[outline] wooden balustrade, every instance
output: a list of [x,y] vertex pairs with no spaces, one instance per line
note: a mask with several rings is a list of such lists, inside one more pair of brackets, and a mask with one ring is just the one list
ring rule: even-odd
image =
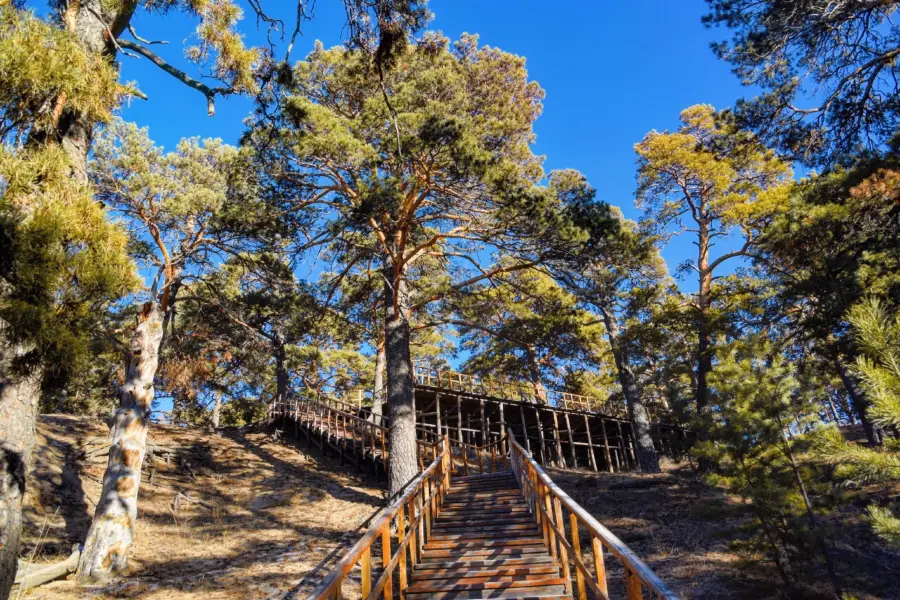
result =
[[[559,559],[567,585],[567,589],[577,600],[588,600],[588,587],[597,598],[610,599],[608,575],[604,556],[606,551],[621,563],[624,573],[625,597],[629,600],[641,600],[647,591],[651,599],[672,600],[678,599],[645,563],[620,540],[560,489],[526,450],[520,446],[510,431],[510,461],[512,469],[527,501],[543,532],[544,540],[555,558]],[[586,562],[582,539],[592,555],[592,567]],[[572,566],[574,566],[575,590],[572,589]],[[588,535],[584,538],[580,537],[582,529]]]
[[[425,544],[431,535],[432,525],[443,505],[443,499],[450,485],[450,449],[448,437],[444,437],[438,444],[433,445],[435,458],[427,468],[408,485],[406,491],[388,507],[364,535],[344,556],[309,598],[314,599],[338,599],[342,597],[342,585],[350,573],[359,565],[361,572],[362,597],[366,600],[381,598],[390,599],[394,594],[394,583],[401,598],[405,595],[408,584],[408,572],[418,564]],[[374,546],[380,541],[381,548],[380,568],[376,570],[377,562],[373,554]],[[373,582],[375,572],[380,572],[378,579]]]
[[460,391],[490,397],[546,405],[565,409],[592,412],[601,412],[614,416],[622,416],[626,414],[624,405],[612,404],[607,400],[589,396],[546,389],[542,387],[501,378],[484,377],[446,370],[416,368],[414,372],[415,380],[418,385],[454,391]]
[[480,446],[474,445],[450,439],[451,460],[456,472],[465,476],[497,472],[503,470],[508,470],[509,466],[506,435],[494,441]]

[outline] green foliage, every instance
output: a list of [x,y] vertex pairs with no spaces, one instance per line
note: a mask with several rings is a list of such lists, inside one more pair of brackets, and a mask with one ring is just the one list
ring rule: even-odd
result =
[[[900,317],[888,314],[883,305],[877,298],[869,298],[854,306],[848,316],[858,342],[864,353],[858,359],[856,368],[871,403],[867,413],[877,425],[896,428],[900,423]],[[887,440],[883,448],[869,448],[846,442],[836,431],[830,430],[823,435],[820,451],[825,459],[836,465],[836,476],[848,482],[859,484],[890,484],[900,481],[900,442],[896,439]],[[869,507],[870,522],[876,533],[886,541],[900,547],[900,520],[885,507]]]
[[698,456],[709,458],[717,467],[710,480],[751,501],[755,517],[750,531],[749,547],[774,561],[782,575],[790,583],[807,571],[802,565],[809,563],[818,552],[813,543],[820,532],[810,530],[801,482],[809,489],[820,479],[814,465],[800,460],[809,450],[810,438],[807,433],[819,423],[810,398],[800,387],[793,367],[771,342],[761,337],[750,337],[722,348],[716,370],[711,375],[711,385],[715,393],[714,426],[708,439],[697,444],[694,449]]
[[719,221],[724,231],[737,226],[746,236],[777,212],[787,199],[791,174],[790,166],[754,139],[752,135],[717,117],[714,108],[708,105],[696,105],[681,112],[682,127],[675,133],[651,131],[635,148],[638,155],[638,205],[646,208],[648,216],[660,227],[681,223],[683,216],[712,225]]
[[125,251],[127,238],[122,230],[110,221],[107,212],[93,199],[91,187],[71,178],[67,154],[58,146],[38,146],[19,150],[4,146],[0,151],[0,262],[0,279],[4,283],[0,301],[0,317],[6,324],[4,331],[7,340],[34,346],[34,360],[47,363],[50,376],[65,377],[73,372],[77,355],[87,353],[90,325],[97,318],[96,307],[135,289],[138,283],[133,265]]
[[604,328],[595,316],[578,307],[577,299],[561,287],[550,277],[536,270],[527,270],[510,274],[497,285],[479,287],[460,299],[455,309],[461,319],[458,323],[463,348],[472,354],[462,368],[485,375],[495,374],[513,380],[522,380],[557,388],[572,368],[600,366],[608,369],[608,347],[603,339]]
[[706,25],[724,25],[735,32],[730,41],[713,44],[713,50],[732,65],[735,73],[745,84],[757,86],[764,92],[760,97],[738,102],[735,113],[743,123],[764,134],[787,153],[810,164],[832,165],[844,156],[858,152],[861,147],[875,149],[895,135],[900,107],[898,103],[897,57],[900,52],[900,31],[893,22],[899,5],[894,1],[875,2],[803,0],[787,2],[775,0],[707,0],[712,12],[703,18]]
[[[478,47],[476,36],[467,35],[454,44],[437,34],[427,34],[420,43],[404,48],[383,82],[367,68],[368,57],[361,52],[318,46],[293,68],[289,84],[282,90],[266,90],[253,128],[245,137],[280,197],[292,197],[307,214],[322,216],[326,222],[310,220],[330,233],[323,237],[344,265],[341,278],[356,272],[391,266],[397,275],[408,272],[413,304],[422,299],[425,304],[450,292],[473,275],[492,271],[477,262],[497,251],[519,258],[523,267],[529,258],[561,252],[567,243],[584,243],[581,231],[559,218],[561,205],[584,182],[568,172],[554,175],[549,186],[542,186],[541,158],[532,154],[533,123],[540,113],[543,90],[527,77],[524,59],[489,47]],[[443,261],[442,287],[412,276],[419,261]]]
[[38,18],[29,12],[4,5],[0,10],[0,85],[0,138],[15,143],[22,142],[32,130],[48,130],[54,127],[64,108],[84,113],[92,121],[107,121],[121,96],[128,91],[118,84],[118,71],[100,55],[86,51],[72,33],[61,29]]
[[886,428],[900,428],[900,315],[889,316],[882,304],[877,298],[871,298],[852,307],[848,320],[853,325],[858,343],[864,354],[857,359],[857,370],[868,393],[871,405],[868,410],[869,417],[877,424]]

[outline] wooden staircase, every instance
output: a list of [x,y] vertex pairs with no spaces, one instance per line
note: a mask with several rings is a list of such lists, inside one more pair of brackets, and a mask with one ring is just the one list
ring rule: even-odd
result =
[[559,564],[545,545],[541,528],[537,523],[512,472],[504,472],[455,478],[444,500],[444,504],[432,526],[429,541],[425,544],[419,564],[413,569],[406,595],[411,600],[430,598],[571,598],[566,589],[566,580],[561,577]]

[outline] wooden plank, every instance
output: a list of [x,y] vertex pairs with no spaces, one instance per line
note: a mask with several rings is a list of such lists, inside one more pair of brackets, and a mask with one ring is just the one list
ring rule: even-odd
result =
[[572,468],[578,468],[577,457],[576,458],[575,447],[573,437],[572,429],[568,412],[565,413],[565,418],[567,433],[570,449],[571,460],[572,464]]
[[557,460],[556,463],[558,467],[565,468],[566,464],[562,449],[560,435],[557,411],[552,411],[554,432],[556,451],[556,456]]

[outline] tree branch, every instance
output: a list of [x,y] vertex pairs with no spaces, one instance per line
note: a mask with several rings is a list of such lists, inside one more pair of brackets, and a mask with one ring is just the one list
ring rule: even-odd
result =
[[215,113],[215,108],[214,99],[216,95],[220,95],[224,96],[233,93],[233,89],[229,87],[217,87],[213,88],[191,77],[186,73],[168,63],[160,57],[141,44],[127,40],[118,40],[118,44],[124,48],[128,48],[134,51],[148,59],[164,71],[171,75],[186,85],[201,92],[207,99],[208,109],[208,115],[212,117]]

